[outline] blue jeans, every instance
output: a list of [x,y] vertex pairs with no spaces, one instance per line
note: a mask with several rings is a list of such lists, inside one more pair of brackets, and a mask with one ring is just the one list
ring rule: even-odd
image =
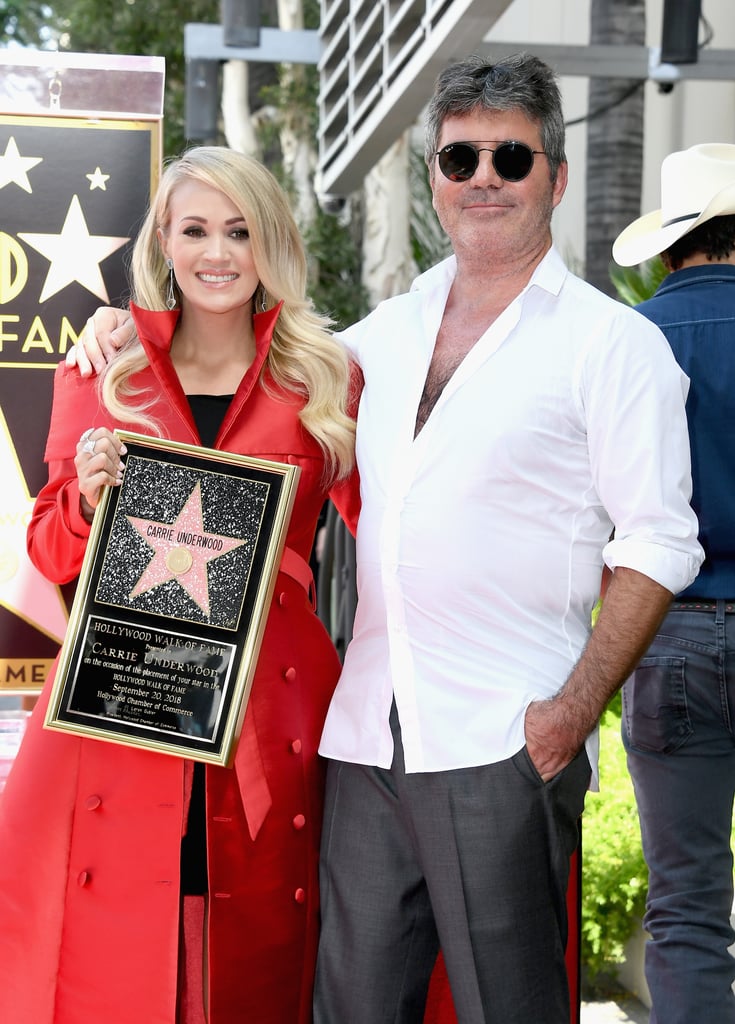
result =
[[649,892],[644,924],[652,939],[646,944],[646,976],[652,998],[651,1024],[735,1024],[735,961],[728,951],[735,938],[730,922],[733,897],[732,818],[735,789],[735,614],[726,613],[724,601],[718,601],[716,611],[687,610],[672,606],[648,652],[623,688],[622,733],[640,816],[643,849],[649,871]]

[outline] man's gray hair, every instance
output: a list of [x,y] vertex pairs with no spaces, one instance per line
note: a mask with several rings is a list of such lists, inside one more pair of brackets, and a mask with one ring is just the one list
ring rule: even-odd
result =
[[434,92],[427,110],[425,129],[425,158],[431,174],[443,123],[447,117],[468,115],[479,109],[490,111],[520,111],[540,126],[542,148],[546,154],[552,181],[556,179],[558,167],[565,159],[565,132],[560,93],[553,70],[536,56],[519,52],[491,64],[485,56],[473,55],[449,66],[438,76]]

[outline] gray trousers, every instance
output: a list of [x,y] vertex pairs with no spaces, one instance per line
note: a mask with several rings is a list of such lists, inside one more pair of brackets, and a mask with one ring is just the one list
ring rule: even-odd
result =
[[578,824],[591,772],[584,750],[561,774],[544,785],[524,749],[506,761],[476,768],[406,775],[399,726],[392,714],[396,752],[391,770],[334,761],[329,763],[321,865],[322,926],[315,990],[315,1024],[422,1024],[429,982],[439,948],[443,951],[459,1024],[569,1024],[570,1010],[564,954],[567,934],[566,899],[570,857],[578,841]]

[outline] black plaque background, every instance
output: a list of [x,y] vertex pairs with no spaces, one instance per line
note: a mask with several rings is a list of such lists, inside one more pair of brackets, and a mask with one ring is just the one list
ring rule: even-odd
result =
[[[128,449],[123,485],[106,491],[97,510],[45,723],[49,727],[220,764],[230,763],[242,721],[284,541],[299,468],[120,433]],[[130,592],[155,552],[127,521],[127,515],[172,524],[198,481],[201,489],[204,531],[246,541],[241,547],[213,559],[208,566],[210,612],[209,616],[174,578],[132,598]]]

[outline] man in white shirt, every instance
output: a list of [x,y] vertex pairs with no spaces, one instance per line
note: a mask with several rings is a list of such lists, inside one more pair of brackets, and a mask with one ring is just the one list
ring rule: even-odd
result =
[[[659,329],[570,274],[552,245],[549,221],[568,183],[560,98],[551,70],[535,58],[521,55],[493,65],[472,57],[441,74],[428,113],[426,156],[436,211],[455,255],[419,278],[409,293],[387,301],[342,336],[366,377],[356,430],[363,505],[357,533],[358,603],[354,634],[324,730],[320,752],[330,760],[322,852],[322,930],[315,998],[315,1024],[413,1024],[422,1020],[431,968],[441,946],[460,1024],[568,1024],[570,1013],[564,959],[568,866],[591,773],[596,774],[596,728],[602,710],[644,652],[675,593],[694,579],[702,558],[690,497],[689,451],[684,408],[687,383]],[[614,572],[595,631],[589,636],[604,561]]]

